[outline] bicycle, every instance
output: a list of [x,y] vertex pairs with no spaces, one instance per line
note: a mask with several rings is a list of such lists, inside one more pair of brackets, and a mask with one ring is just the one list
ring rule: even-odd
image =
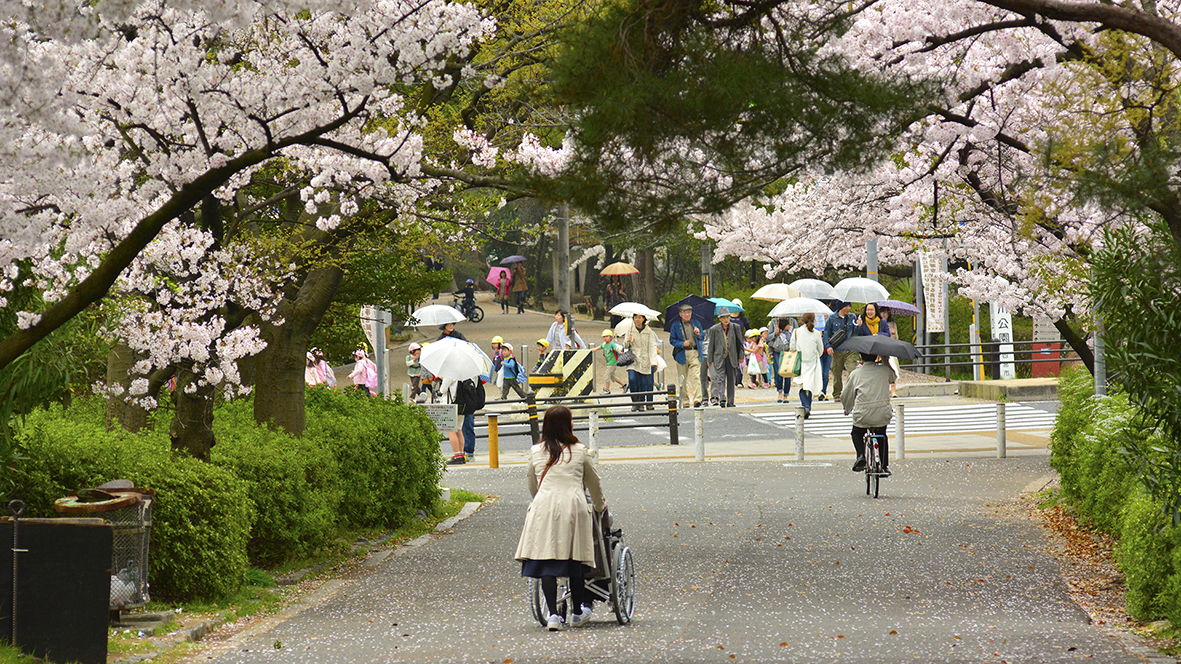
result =
[[875,434],[867,430],[864,439],[865,445],[864,449],[865,465],[864,470],[866,482],[866,493],[876,499],[879,494],[879,482],[882,477],[887,477],[891,475],[882,469],[879,439],[885,439],[885,435]]
[[470,322],[477,323],[483,319],[484,315],[483,309],[474,304],[468,305],[461,305],[460,300],[454,297],[453,306],[464,314]]

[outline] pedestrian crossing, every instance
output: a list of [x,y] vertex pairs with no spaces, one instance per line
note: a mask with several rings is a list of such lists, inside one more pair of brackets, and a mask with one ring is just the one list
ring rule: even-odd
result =
[[[931,406],[924,407],[906,406],[905,411],[905,431],[907,435],[996,431],[996,406],[992,404]],[[1016,403],[1007,403],[1006,408],[1006,430],[1038,430],[1053,429],[1056,414]],[[830,437],[848,437],[852,424],[851,416],[846,416],[839,410],[813,410],[809,419],[804,422],[806,434]],[[752,412],[751,415],[763,421],[795,431],[795,406],[789,410],[772,412]],[[897,421],[896,416],[887,428],[887,436],[895,436]]]

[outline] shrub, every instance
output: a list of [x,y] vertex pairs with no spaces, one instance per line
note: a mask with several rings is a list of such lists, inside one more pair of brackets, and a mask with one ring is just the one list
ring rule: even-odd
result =
[[1168,585],[1176,586],[1180,580],[1171,564],[1171,549],[1175,552],[1178,532],[1172,529],[1161,530],[1165,523],[1159,504],[1151,500],[1142,491],[1136,491],[1129,498],[1129,503],[1124,511],[1122,528],[1123,534],[1116,547],[1115,556],[1121,571],[1125,574],[1127,590],[1126,598],[1129,614],[1141,619],[1153,619],[1163,614],[1162,593]]
[[309,390],[307,395],[308,425],[303,438],[321,441],[337,459],[342,487],[347,487],[340,501],[341,526],[359,528],[398,525],[411,519],[418,508],[431,509],[439,497],[439,484],[444,467],[435,426],[420,410],[395,401],[375,399],[351,390]]
[[299,438],[255,424],[249,400],[224,405],[217,410],[214,424],[218,444],[213,448],[212,463],[229,469],[246,483],[256,509],[248,546],[251,563],[258,565],[272,565],[288,559],[309,556],[327,544],[336,533],[338,511],[341,495],[340,479],[336,459],[322,441],[308,437]]
[[17,448],[24,457],[15,470],[18,488],[8,497],[25,499],[33,516],[56,516],[52,502],[81,488],[92,487],[120,477],[157,492],[153,515],[150,579],[154,596],[181,599],[200,596],[217,597],[237,590],[242,584],[246,568],[245,544],[254,511],[245,484],[226,470],[186,458],[173,458],[167,437],[153,431],[136,434],[106,430],[100,404],[78,401],[69,410],[56,405],[30,414],[17,429]]

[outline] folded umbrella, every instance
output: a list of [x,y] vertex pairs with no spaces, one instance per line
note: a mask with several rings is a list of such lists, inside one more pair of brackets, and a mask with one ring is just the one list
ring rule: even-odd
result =
[[869,335],[849,338],[840,345],[837,349],[841,351],[852,351],[884,356],[890,356],[913,360],[922,356],[919,350],[911,343],[882,335]]
[[884,300],[876,303],[879,308],[884,308],[889,309],[891,313],[896,315],[915,316],[919,315],[921,312],[915,305],[901,301],[895,300]]
[[431,325],[440,325],[465,321],[467,317],[456,308],[448,305],[428,305],[417,310],[412,313],[409,320],[412,326]]

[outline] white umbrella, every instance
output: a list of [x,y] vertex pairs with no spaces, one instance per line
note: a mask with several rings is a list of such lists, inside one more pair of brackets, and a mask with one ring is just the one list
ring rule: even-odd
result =
[[458,381],[490,375],[492,366],[490,358],[475,344],[450,337],[446,337],[423,347],[420,357],[420,364],[436,377]]
[[863,277],[855,277],[842,280],[834,287],[835,297],[848,302],[858,302],[862,303],[875,302],[889,298],[889,292],[879,282]]
[[810,312],[819,315],[831,315],[833,312],[823,303],[816,299],[805,297],[798,297],[785,300],[776,305],[768,314],[768,318],[776,318],[785,316],[794,317]]
[[805,297],[828,301],[837,297],[833,286],[824,281],[817,279],[800,279],[791,283],[790,286],[796,288]]
[[622,302],[608,311],[612,315],[628,317],[638,314],[643,315],[650,320],[656,320],[660,315],[660,313],[642,304],[634,302]]
[[465,315],[457,309],[448,305],[428,305],[413,312],[410,317],[411,325],[415,326],[424,325],[442,325],[448,323],[455,323],[465,321],[466,319]]
[[778,302],[792,298],[796,298],[802,295],[800,291],[793,287],[783,283],[772,283],[764,286],[755,291],[751,296],[754,299],[767,301]]

